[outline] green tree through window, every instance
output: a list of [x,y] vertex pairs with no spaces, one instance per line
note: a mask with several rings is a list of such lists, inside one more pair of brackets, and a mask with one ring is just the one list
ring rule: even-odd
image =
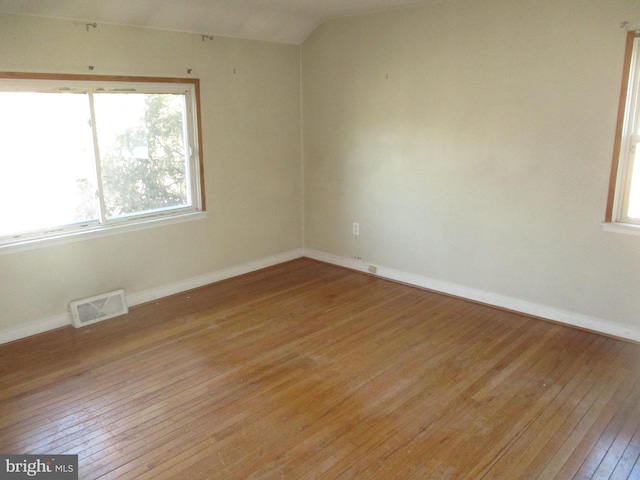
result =
[[[179,95],[163,94],[123,94],[114,99],[112,95],[95,94],[95,100],[103,183],[105,198],[106,216],[110,218],[184,205],[188,205],[187,190],[187,168],[188,160],[185,156],[185,131],[183,119],[183,97]],[[129,117],[130,121],[101,129],[101,115],[113,116],[121,108],[136,111],[137,115]]]
[[53,78],[35,74],[26,74],[30,78],[14,78],[14,74],[0,74],[0,129],[4,135],[0,147],[0,237],[0,247],[92,231],[98,231],[140,224],[158,225],[173,218],[202,211],[204,204],[202,177],[202,160],[199,145],[197,102],[198,81],[191,79],[137,79],[130,77],[97,77],[93,79],[71,75],[57,75]]

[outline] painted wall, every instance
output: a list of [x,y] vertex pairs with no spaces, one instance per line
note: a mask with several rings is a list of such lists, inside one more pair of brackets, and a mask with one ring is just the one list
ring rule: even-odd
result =
[[[187,77],[189,68],[201,80],[203,128],[208,216],[203,220],[0,256],[0,339],[28,330],[34,321],[46,326],[66,317],[68,301],[121,287],[137,299],[219,273],[304,251],[378,266],[438,285],[459,286],[461,292],[487,292],[488,297],[509,299],[578,318],[584,317],[640,333],[640,237],[602,231],[626,32],[618,28],[622,21],[640,22],[640,4],[635,0],[448,0],[435,5],[337,19],[322,24],[302,46],[302,85],[300,81],[300,47],[223,38],[205,41],[198,35],[107,25],[87,29],[83,23],[0,14],[0,70],[87,74],[89,64],[97,74]],[[352,236],[352,222],[360,222],[360,236]]]
[[220,38],[205,41],[198,35],[99,24],[97,28],[86,28],[84,23],[43,19],[34,17],[0,15],[0,70],[57,73],[88,73],[91,64],[95,74],[145,76],[189,77],[188,68],[201,82],[202,122],[207,209],[209,213],[206,219],[147,230],[0,256],[0,332],[20,329],[32,322],[67,314],[69,300],[124,287],[129,295],[150,291],[200,276],[300,249],[302,245],[302,207],[300,121],[300,50],[298,46]]
[[[305,217],[305,248],[345,259],[357,259],[434,281],[567,314],[609,323],[640,333],[640,237],[602,231],[604,217],[626,32],[619,28],[621,21],[640,21],[640,3],[635,0],[451,0],[435,5],[338,19],[324,23],[305,42],[302,49]],[[352,236],[352,222],[360,222],[360,236]]]

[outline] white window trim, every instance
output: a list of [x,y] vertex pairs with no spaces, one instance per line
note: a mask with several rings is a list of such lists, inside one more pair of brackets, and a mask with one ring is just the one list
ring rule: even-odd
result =
[[155,89],[164,93],[186,93],[192,97],[192,101],[187,103],[187,112],[191,128],[189,141],[192,159],[192,167],[190,177],[193,205],[187,207],[115,219],[105,223],[91,222],[74,226],[64,226],[32,235],[27,234],[17,235],[12,239],[5,238],[0,244],[0,255],[120,234],[206,218],[204,187],[204,178],[199,89],[199,81],[195,79],[183,79],[144,77],[128,77],[69,75],[56,75],[21,73],[0,73],[0,81],[16,90],[22,89],[32,91],[35,83],[45,90],[56,84],[61,85],[67,82],[82,91],[97,91],[97,84],[124,89],[138,86],[140,90],[150,92]]
[[0,247],[0,255],[8,254],[71,243],[122,234],[197,220],[205,219],[208,213],[204,211],[189,211],[191,212],[170,215],[166,215],[160,218],[153,218],[139,219],[135,222],[128,223],[112,224],[105,226],[101,226],[89,227],[84,230],[70,230],[55,234],[44,236],[25,238],[17,242],[5,244]]
[[[602,224],[604,231],[636,235],[640,235],[640,221],[626,217],[626,205],[628,201],[627,191],[630,183],[630,165],[635,148],[640,148],[640,136],[633,134],[640,120],[640,32],[628,32],[627,45],[627,51],[625,55],[621,93],[612,167],[609,196],[605,221]],[[640,168],[639,164],[636,168]]]
[[615,221],[613,222],[603,222],[602,224],[603,230],[607,232],[627,234],[634,235],[640,235],[640,225],[632,224]]

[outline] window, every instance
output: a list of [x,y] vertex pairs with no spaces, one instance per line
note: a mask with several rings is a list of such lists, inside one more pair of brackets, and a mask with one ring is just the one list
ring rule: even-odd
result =
[[608,203],[605,221],[609,224],[625,226],[640,233],[640,32],[628,32],[618,120],[614,149]]
[[126,77],[85,77],[66,75],[49,76],[10,74],[0,75],[0,246],[23,244],[50,238],[58,238],[85,232],[121,229],[125,226],[158,224],[165,220],[192,215],[204,210],[204,190],[202,180],[202,160],[198,127],[198,80],[142,79]]

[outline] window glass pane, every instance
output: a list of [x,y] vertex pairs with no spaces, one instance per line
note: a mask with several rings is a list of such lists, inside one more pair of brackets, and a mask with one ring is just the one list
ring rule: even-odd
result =
[[98,219],[95,192],[94,154],[88,97],[84,94],[39,93],[24,92],[0,92],[0,131],[2,135],[0,143],[0,236],[4,236],[89,221]]
[[627,120],[626,133],[631,144],[628,157],[622,160],[622,165],[627,162],[626,173],[622,184],[627,190],[622,191],[622,198],[623,202],[621,216],[624,221],[634,223],[640,223],[640,145],[638,142],[637,134],[640,130],[640,39],[636,38],[634,41],[634,58],[629,81],[630,109],[629,116]]
[[628,194],[629,198],[627,210],[627,216],[632,219],[640,219],[640,168],[636,168],[640,165],[640,157],[638,153],[640,149],[640,144],[636,144],[635,152],[632,156],[631,169],[631,176],[629,192]]
[[189,206],[188,183],[188,158],[185,139],[185,96],[180,94],[108,93],[95,93],[94,99],[106,213],[107,219],[184,206]]

